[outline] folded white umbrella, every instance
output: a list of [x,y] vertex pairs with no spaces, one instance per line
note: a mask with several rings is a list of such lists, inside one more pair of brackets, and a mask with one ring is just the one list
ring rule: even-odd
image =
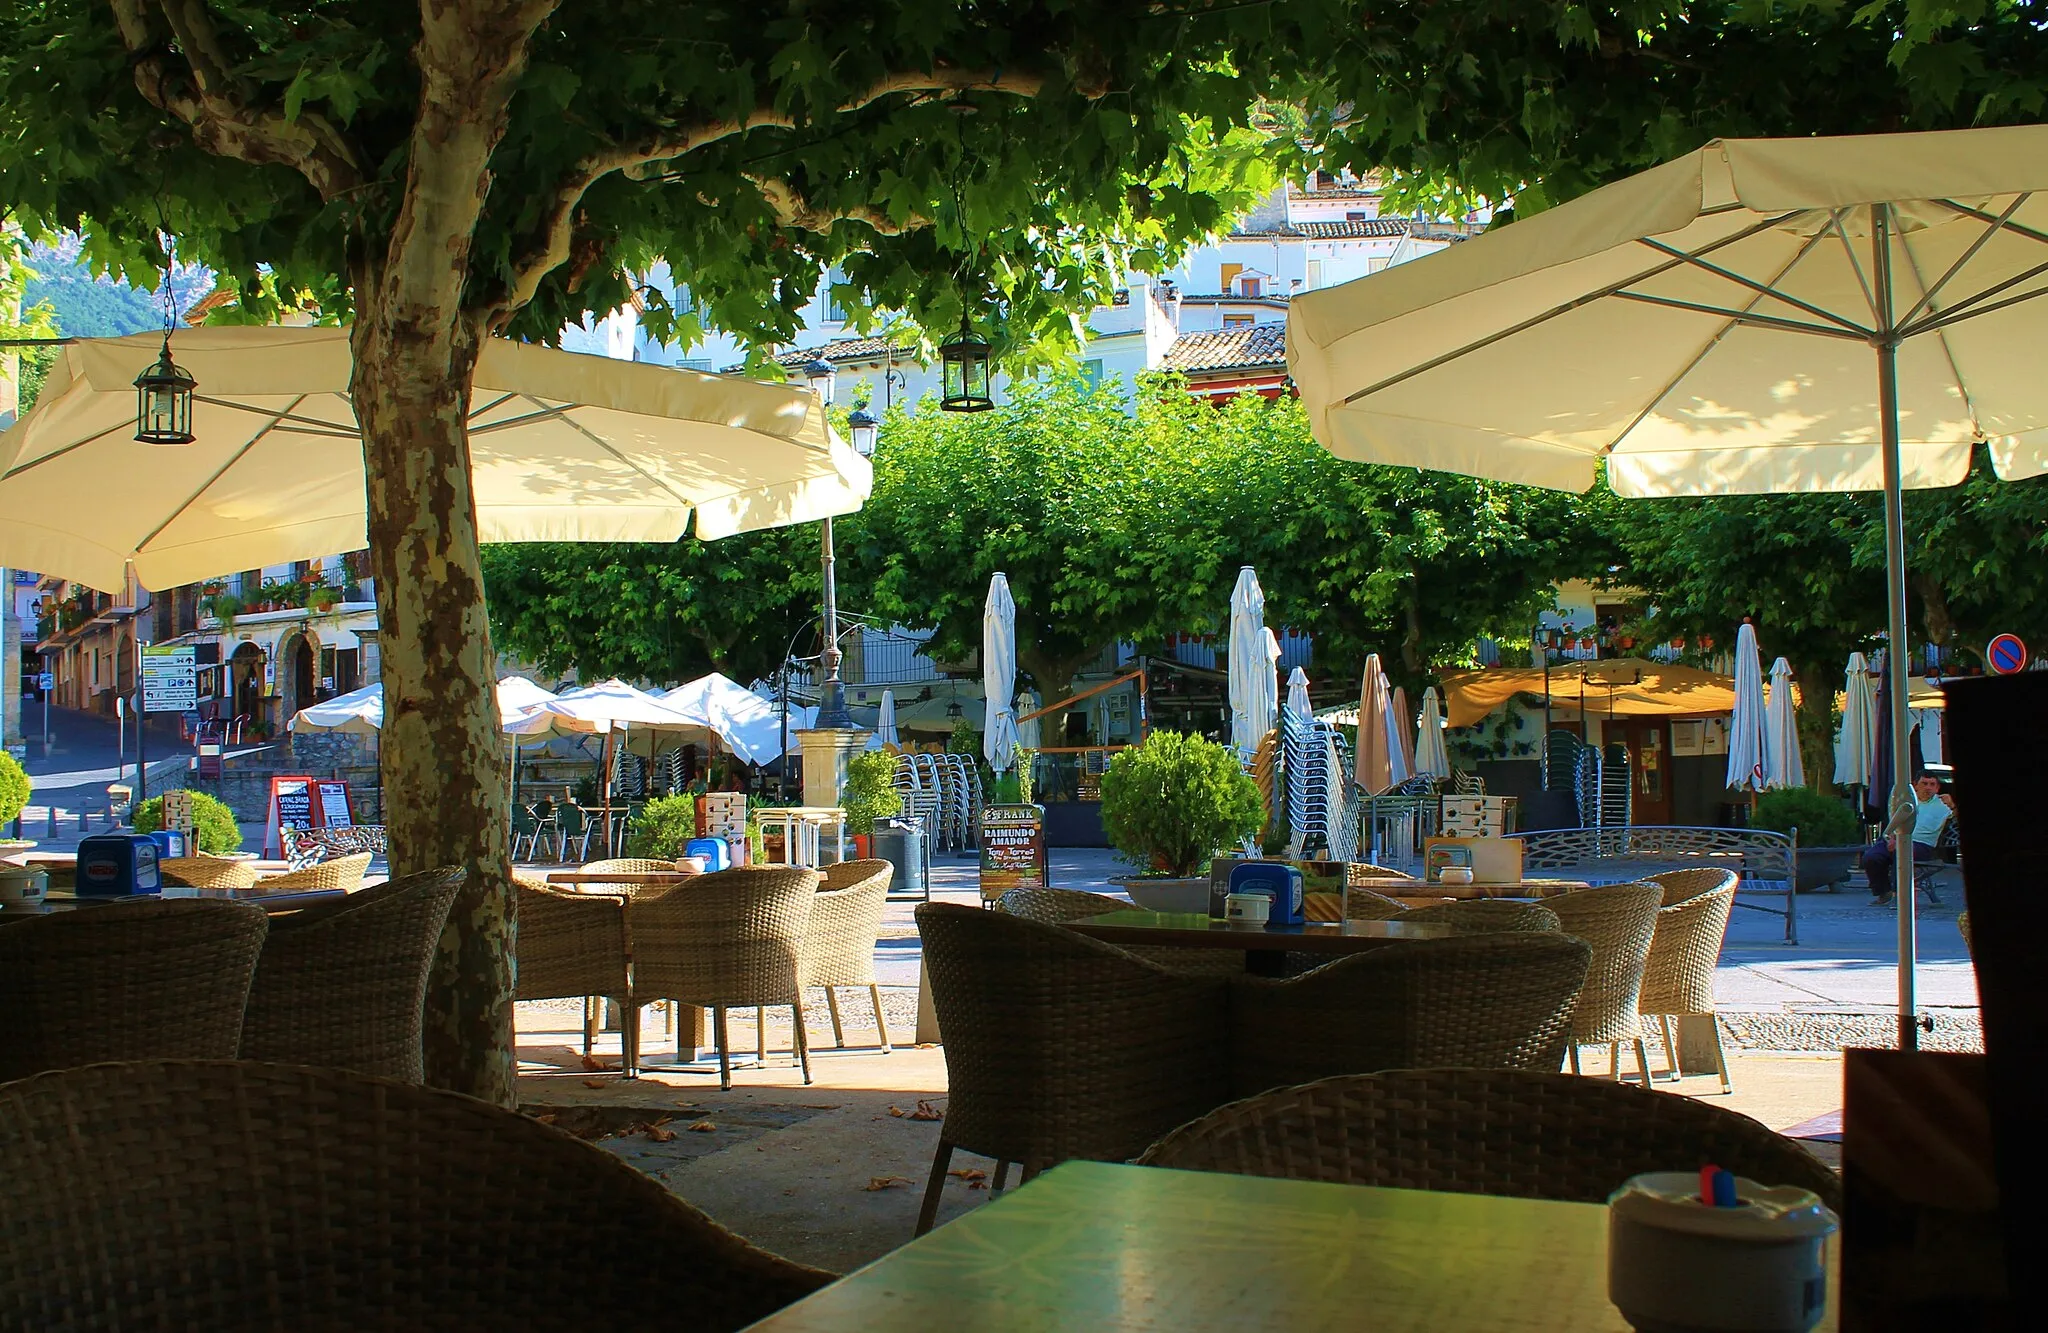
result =
[[1767,788],[1801,787],[1805,781],[1797,727],[1797,715],[1791,669],[1788,660],[1781,656],[1773,663],[1766,713],[1763,786]]
[[1872,764],[1872,749],[1877,729],[1876,700],[1874,682],[1865,654],[1859,652],[1850,654],[1845,671],[1842,725],[1836,744],[1834,782],[1841,786],[1862,786],[1867,783]]
[[1449,776],[1451,771],[1444,739],[1438,690],[1432,685],[1424,690],[1416,746],[1416,772],[1444,778]]
[[1270,723],[1265,681],[1270,668],[1266,653],[1265,598],[1252,566],[1242,567],[1230,598],[1227,667],[1227,687],[1231,713],[1232,746],[1243,756],[1252,756]]
[[879,705],[876,729],[868,744],[868,749],[878,749],[884,746],[900,746],[896,724],[896,709],[893,690],[885,689]]
[[[1019,721],[1017,725],[1017,744],[1022,748],[1037,752],[1042,746],[1041,718],[1032,717],[1027,721]],[[1015,713],[1020,719],[1038,711],[1042,705],[1036,691],[1028,689],[1019,693],[1015,702]]]
[[1277,726],[1281,697],[1280,693],[1278,667],[1281,656],[1281,645],[1271,626],[1263,630],[1265,668],[1261,676],[1264,697],[1262,713],[1265,728],[1269,730]]
[[1765,706],[1760,655],[1754,627],[1746,622],[1739,627],[1734,653],[1735,702],[1729,722],[1725,784],[1729,789],[1756,790],[1763,788],[1765,773]]
[[1309,693],[1309,682],[1302,668],[1296,667],[1291,670],[1289,677],[1285,705],[1287,709],[1305,718],[1312,715],[1313,709]]
[[991,578],[984,611],[982,664],[985,703],[984,754],[994,772],[1002,773],[1014,766],[1017,732],[1012,702],[1016,687],[1015,607],[1005,573],[997,572]]
[[[134,441],[137,375],[159,355],[161,334],[84,340],[62,347],[33,410],[0,439],[0,563],[56,574],[102,589],[119,589],[129,562],[145,588],[160,589],[221,574],[357,549],[367,545],[362,447],[348,392],[352,365],[347,328],[207,327],[179,331],[171,342],[175,362],[197,377],[190,446],[160,447]],[[481,349],[470,407],[470,451],[481,541],[675,541],[691,523],[704,539],[857,511],[872,485],[870,464],[836,437],[816,396],[798,387],[582,355],[492,338]]]

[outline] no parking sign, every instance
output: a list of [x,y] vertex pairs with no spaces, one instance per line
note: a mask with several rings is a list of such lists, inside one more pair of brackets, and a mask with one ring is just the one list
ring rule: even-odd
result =
[[2002,633],[1993,638],[1987,646],[1986,653],[1987,664],[1993,673],[2002,675],[2015,673],[2022,670],[2028,662],[2028,651],[2022,640],[2014,634]]

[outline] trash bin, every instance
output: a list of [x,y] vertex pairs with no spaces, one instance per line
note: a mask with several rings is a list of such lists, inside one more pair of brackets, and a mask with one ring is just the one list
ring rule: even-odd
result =
[[929,902],[929,883],[926,873],[924,840],[919,821],[884,819],[875,821],[871,837],[871,847],[874,857],[889,861],[893,869],[888,893],[892,896],[915,896]]

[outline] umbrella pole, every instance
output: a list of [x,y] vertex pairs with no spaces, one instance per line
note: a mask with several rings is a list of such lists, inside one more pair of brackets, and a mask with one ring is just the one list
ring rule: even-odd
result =
[[1912,847],[1910,840],[1914,811],[1910,780],[1906,570],[1895,341],[1890,332],[1892,300],[1889,211],[1885,206],[1873,207],[1874,274],[1882,339],[1877,344],[1879,410],[1883,464],[1888,600],[1888,639],[1886,665],[1890,688],[1891,741],[1894,770],[1887,828],[1893,839],[1897,933],[1898,1045],[1901,1050],[1917,1050],[1916,931]]

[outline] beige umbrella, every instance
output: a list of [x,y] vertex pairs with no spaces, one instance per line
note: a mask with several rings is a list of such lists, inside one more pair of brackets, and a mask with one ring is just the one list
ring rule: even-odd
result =
[[1396,686],[1391,691],[1389,710],[1395,737],[1398,741],[1401,771],[1400,781],[1415,775],[1415,713],[1410,709],[1404,687]]
[[[1288,320],[1289,365],[1319,440],[1339,456],[1575,490],[1589,488],[1602,465],[1615,492],[1628,497],[1881,489],[1885,492],[1890,644],[1907,645],[1902,488],[1959,484],[1980,441],[2006,479],[2048,473],[2048,390],[2037,355],[2048,326],[2048,210],[2047,125],[1931,133],[1713,142],[1698,151],[1411,264],[1295,299]],[[1894,828],[1912,816],[1904,650],[1890,653]],[[1900,1042],[1915,1046],[1911,865],[1898,858]]]
[[1367,656],[1363,671],[1355,751],[1355,780],[1368,796],[1386,792],[1398,780],[1394,775],[1400,760],[1398,747],[1387,724],[1390,705],[1389,685],[1377,653]]
[[[352,367],[347,328],[210,327],[178,332],[170,344],[177,363],[197,377],[191,446],[161,447],[135,441],[135,378],[159,353],[161,334],[78,341],[62,348],[33,410],[0,441],[0,562],[61,575],[101,589],[120,588],[128,561],[145,587],[163,588],[220,574],[361,548],[367,543],[362,448],[348,394]],[[857,511],[871,484],[870,465],[836,437],[815,394],[797,388],[570,353],[492,338],[480,354],[469,418],[471,460],[481,541],[675,540],[690,526],[706,539]]]

